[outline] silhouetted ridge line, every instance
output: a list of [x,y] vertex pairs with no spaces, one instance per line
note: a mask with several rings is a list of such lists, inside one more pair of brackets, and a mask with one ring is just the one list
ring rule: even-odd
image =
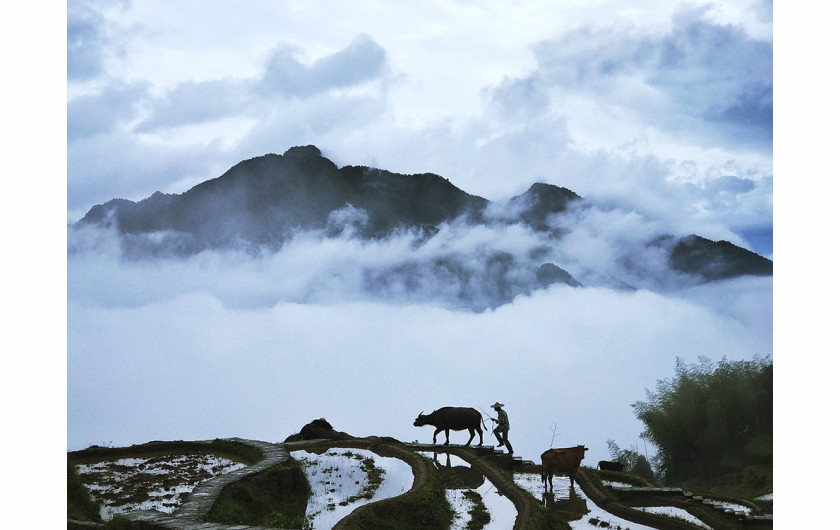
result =
[[[239,162],[217,178],[207,180],[178,195],[158,192],[138,202],[117,198],[91,208],[78,225],[95,225],[114,228],[120,236],[122,255],[131,258],[154,258],[158,256],[189,256],[206,250],[229,249],[252,251],[276,251],[301,231],[320,233],[325,237],[353,237],[365,240],[384,239],[397,233],[410,233],[420,246],[447,224],[499,227],[521,225],[531,230],[542,243],[521,257],[502,249],[484,249],[470,258],[453,253],[439,255],[424,263],[410,260],[381,269],[365,271],[365,288],[377,293],[402,292],[418,297],[423,289],[416,277],[447,278],[461,287],[451,289],[461,300],[471,300],[477,289],[488,296],[491,307],[523,294],[558,283],[576,287],[582,284],[558,263],[552,263],[552,246],[561,242],[573,217],[557,222],[563,215],[592,206],[571,190],[546,183],[535,183],[524,193],[498,204],[465,192],[441,176],[432,173],[402,174],[365,166],[336,167],[315,145],[292,147],[282,155],[268,154]],[[715,242],[695,235],[681,237],[665,234],[647,243],[649,248],[661,248],[672,271],[706,282],[746,275],[772,275],[772,261],[724,240]],[[633,274],[602,281],[603,285],[634,290]],[[636,254],[628,253],[618,257],[632,274],[643,269],[635,265]]]

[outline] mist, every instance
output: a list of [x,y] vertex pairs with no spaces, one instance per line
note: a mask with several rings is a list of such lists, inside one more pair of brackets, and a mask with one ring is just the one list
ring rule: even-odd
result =
[[[661,252],[643,244],[663,227],[638,213],[589,209],[551,220],[552,226],[567,231],[561,242],[548,245],[543,236],[520,225],[444,225],[434,234],[401,233],[386,239],[366,241],[355,238],[351,222],[334,238],[315,232],[299,233],[277,252],[208,251],[186,258],[126,259],[124,243],[114,232],[94,227],[70,228],[68,235],[68,449],[172,439],[184,440],[234,436],[279,442],[316,417],[325,417],[338,429],[357,436],[392,436],[404,441],[431,441],[432,429],[411,426],[416,414],[445,406],[472,406],[487,414],[495,400],[505,404],[511,420],[510,439],[517,454],[535,461],[546,448],[586,444],[589,466],[608,457],[606,440],[654,454],[638,437],[643,428],[630,407],[661,379],[673,376],[676,358],[747,359],[772,353],[772,277],[748,277],[702,285],[667,271]],[[570,272],[584,286],[540,285],[532,273],[535,265],[548,261]],[[452,443],[465,443],[467,433],[452,433]],[[617,277],[625,282],[620,290],[603,279]],[[516,285],[519,293],[504,292],[500,285]],[[496,440],[485,432],[485,444]]]

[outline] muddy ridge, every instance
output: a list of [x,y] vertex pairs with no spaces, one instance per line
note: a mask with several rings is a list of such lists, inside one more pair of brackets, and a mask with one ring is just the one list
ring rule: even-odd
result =
[[[229,525],[207,521],[207,516],[224,486],[256,475],[288,460],[291,451],[342,448],[366,449],[384,457],[398,458],[410,465],[414,478],[412,487],[400,495],[362,505],[340,520],[333,528],[343,530],[354,527],[354,521],[381,503],[393,502],[400,498],[417,494],[429,481],[429,470],[419,451],[445,452],[462,459],[482,473],[515,506],[517,513],[514,530],[519,530],[531,527],[533,511],[542,502],[513,482],[512,472],[540,473],[540,466],[503,453],[490,446],[437,445],[412,443],[406,444],[390,438],[370,437],[339,440],[307,440],[279,443],[233,438],[225,439],[258,449],[262,457],[257,463],[209,479],[197,485],[182,504],[170,515],[153,509],[128,512],[125,517],[150,529],[185,529],[198,527],[210,530],[264,528],[257,526]],[[619,518],[656,528],[681,529],[697,529],[696,525],[666,516],[634,509],[633,506],[668,505],[684,509],[712,528],[724,530],[757,529],[772,529],[772,515],[750,515],[723,509],[699,497],[675,488],[601,488],[599,479],[588,474],[585,467],[581,467],[575,480],[590,500],[601,508]],[[67,454],[78,461],[90,462],[155,454],[174,454],[188,450],[211,450],[211,441],[192,442],[154,442],[129,448],[92,448]],[[68,529],[103,528],[106,524],[68,520]]]

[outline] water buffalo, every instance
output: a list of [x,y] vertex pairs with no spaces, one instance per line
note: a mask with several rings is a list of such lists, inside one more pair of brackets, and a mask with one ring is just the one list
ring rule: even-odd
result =
[[582,445],[575,446],[577,447],[550,449],[544,452],[541,456],[542,471],[541,476],[545,488],[550,487],[553,492],[553,475],[561,473],[567,473],[570,478],[572,488],[574,485],[574,480],[585,452],[589,449]]
[[445,452],[446,460],[445,465],[441,464],[438,460],[439,453],[434,453],[434,458],[433,462],[437,470],[440,481],[446,489],[451,490],[477,489],[482,486],[485,480],[484,474],[480,471],[471,466],[463,465],[458,465],[452,466],[450,454]]
[[443,407],[427,415],[420,413],[413,423],[416,427],[427,425],[433,425],[436,429],[433,435],[433,443],[436,443],[436,437],[439,432],[445,431],[446,439],[445,445],[449,445],[449,430],[463,430],[468,429],[470,433],[470,438],[465,445],[469,446],[477,430],[480,438],[479,445],[483,445],[483,432],[482,428],[483,424],[481,413],[472,408],[458,407]]
[[623,472],[624,468],[624,464],[617,461],[598,461],[598,469],[601,470],[615,471],[619,472]]

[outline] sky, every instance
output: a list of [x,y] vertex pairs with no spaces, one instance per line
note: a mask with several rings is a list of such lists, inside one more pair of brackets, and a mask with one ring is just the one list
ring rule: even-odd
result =
[[444,176],[465,191],[494,201],[513,197],[538,181],[564,186],[585,197],[618,203],[666,220],[678,231],[733,241],[767,256],[772,256],[772,124],[773,84],[772,3],[749,0],[722,2],[424,2],[252,2],[233,11],[223,2],[68,2],[67,50],[67,121],[68,221],[78,220],[90,207],[116,197],[140,200],[156,191],[179,193],[200,182],[220,175],[238,161],[298,145],[316,144],[336,165],[367,165],[409,174],[431,172]]
[[[4,37],[10,68],[42,83],[7,83],[4,93],[21,148],[9,154],[20,175],[58,174],[66,185],[53,197],[44,240],[12,229],[9,242],[35,258],[10,264],[16,303],[29,324],[9,332],[10,344],[30,343],[35,353],[21,362],[26,374],[57,366],[46,384],[60,395],[47,402],[36,384],[17,391],[37,412],[16,411],[11,419],[26,429],[38,413],[53,413],[66,388],[66,405],[48,424],[66,428],[65,436],[50,432],[66,448],[234,435],[277,442],[316,416],[325,416],[341,431],[425,440],[432,434],[409,425],[417,412],[449,404],[482,407],[502,400],[512,418],[511,442],[521,455],[535,460],[543,447],[587,443],[590,465],[606,456],[606,439],[645,451],[631,405],[660,379],[672,376],[676,358],[738,359],[770,354],[800,382],[799,358],[824,362],[820,330],[832,327],[826,313],[807,314],[831,289],[822,284],[829,260],[813,260],[808,274],[794,268],[793,254],[821,255],[821,227],[831,225],[829,194],[799,195],[805,189],[833,187],[818,157],[833,150],[828,133],[802,141],[815,122],[829,124],[836,110],[822,63],[833,33],[826,17],[805,16],[765,2],[415,2],[249,2],[234,9],[224,2],[71,2],[37,33],[20,30],[43,15],[34,9],[8,19]],[[76,222],[90,207],[116,197],[139,200],[157,191],[180,193],[248,158],[312,143],[338,165],[370,165],[402,173],[436,172],[466,191],[495,201],[512,197],[538,181],[564,186],[621,214],[617,220],[730,241],[775,259],[775,280],[749,278],[668,293],[554,287],[486,312],[469,312],[442,304],[362,297],[346,280],[326,286],[313,297],[306,265],[317,263],[326,272],[348,254],[358,263],[395,249],[304,240],[287,252],[253,261],[237,255],[204,255],[187,261],[124,263],[112,234],[84,235],[53,227]],[[40,333],[41,300],[56,300],[55,335]],[[819,428],[807,412],[784,416],[798,429]],[[808,385],[800,392],[821,403],[831,385]],[[27,177],[20,182],[30,194],[43,194],[40,179]],[[27,212],[15,204],[5,225],[14,228]],[[599,234],[592,248],[607,251],[615,241]],[[781,337],[797,343],[778,358]],[[70,257],[65,250],[81,245],[89,251]],[[43,157],[43,144],[65,157]],[[793,56],[793,40],[809,52]],[[793,446],[780,434],[779,448]]]

